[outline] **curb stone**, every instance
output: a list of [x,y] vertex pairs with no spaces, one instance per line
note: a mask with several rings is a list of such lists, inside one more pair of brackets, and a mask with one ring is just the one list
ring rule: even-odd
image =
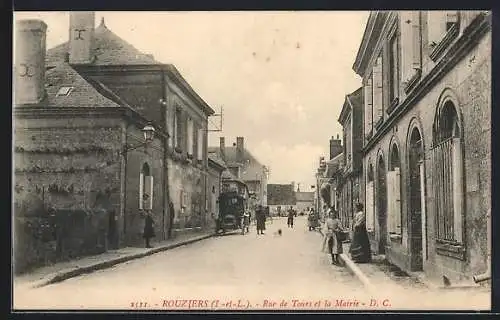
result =
[[367,289],[373,292],[375,291],[375,286],[371,283],[369,279],[361,270],[346,254],[343,253],[339,255],[340,259],[350,272],[354,274]]
[[35,282],[31,287],[34,288],[40,288],[51,284],[58,283],[77,276],[112,267],[112,266],[151,255],[193,243],[213,237],[215,234],[206,235],[187,240],[169,244],[151,249],[143,252],[124,256],[96,263],[91,265],[58,272],[54,275],[50,275],[48,279],[43,279]]

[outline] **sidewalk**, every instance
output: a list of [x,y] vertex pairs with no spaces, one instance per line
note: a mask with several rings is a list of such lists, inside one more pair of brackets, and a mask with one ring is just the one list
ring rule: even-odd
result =
[[102,254],[84,257],[75,260],[64,262],[60,262],[50,266],[42,267],[24,275],[14,276],[14,287],[29,287],[36,288],[60,282],[85,273],[90,273],[99,270],[109,268],[117,264],[140,258],[157,253],[192,243],[212,237],[215,233],[198,233],[192,234],[180,235],[173,239],[155,243],[153,248],[127,247],[114,250],[109,250]]

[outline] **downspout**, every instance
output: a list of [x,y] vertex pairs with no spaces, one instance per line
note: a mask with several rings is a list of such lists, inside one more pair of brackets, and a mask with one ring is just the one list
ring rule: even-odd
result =
[[[163,196],[163,202],[164,204],[162,220],[162,239],[165,240],[166,239],[165,228],[165,219],[167,215],[172,214],[169,210],[169,205],[170,201],[169,192],[168,167],[168,139],[169,139],[167,118],[166,113],[168,111],[167,94],[166,90],[165,71],[162,69],[161,74],[162,96],[160,104],[162,113],[162,125],[164,125],[164,130],[166,131],[166,135],[163,146],[164,147],[163,158],[164,167],[163,174],[164,189]],[[168,227],[171,228],[170,224]]]
[[488,211],[486,216],[487,220],[487,271],[481,274],[475,275],[473,277],[474,282],[477,283],[483,282],[491,279],[491,207]]

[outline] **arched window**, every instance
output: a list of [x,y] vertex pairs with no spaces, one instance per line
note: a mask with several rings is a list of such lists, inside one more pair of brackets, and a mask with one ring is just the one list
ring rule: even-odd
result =
[[369,163],[367,171],[366,186],[365,203],[366,219],[367,231],[374,231],[374,219],[375,221],[374,212],[374,176],[373,167],[372,163]]
[[141,169],[140,175],[139,188],[139,209],[141,210],[152,209],[153,199],[153,177],[148,163],[144,163]]
[[401,165],[399,149],[396,143],[393,143],[390,148],[389,161],[389,170],[387,173],[387,187],[388,221],[388,231],[391,236],[393,235],[402,236],[401,201],[401,178],[400,171]]
[[435,119],[434,128],[433,167],[433,182],[435,197],[435,208],[437,219],[436,235],[438,240],[447,242],[458,243],[462,243],[463,239],[463,161],[462,151],[461,134],[459,119],[455,104],[450,100],[445,100],[439,109]]

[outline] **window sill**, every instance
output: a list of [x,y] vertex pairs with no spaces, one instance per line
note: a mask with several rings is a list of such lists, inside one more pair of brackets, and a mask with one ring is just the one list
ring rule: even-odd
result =
[[455,23],[447,32],[441,41],[437,44],[433,46],[431,46],[431,51],[429,55],[432,60],[435,61],[437,60],[454,39],[458,36],[459,32],[459,24]]
[[407,83],[404,88],[405,93],[408,93],[416,84],[420,78],[421,76],[422,70],[419,68],[414,68],[415,72],[414,74]]
[[387,109],[387,114],[389,115],[395,110],[399,103],[399,98],[397,97],[392,100],[394,101],[392,101]]
[[453,258],[464,261],[466,257],[465,256],[465,247],[463,244],[455,243],[443,240],[437,240],[436,243],[436,250],[437,254],[450,257]]

